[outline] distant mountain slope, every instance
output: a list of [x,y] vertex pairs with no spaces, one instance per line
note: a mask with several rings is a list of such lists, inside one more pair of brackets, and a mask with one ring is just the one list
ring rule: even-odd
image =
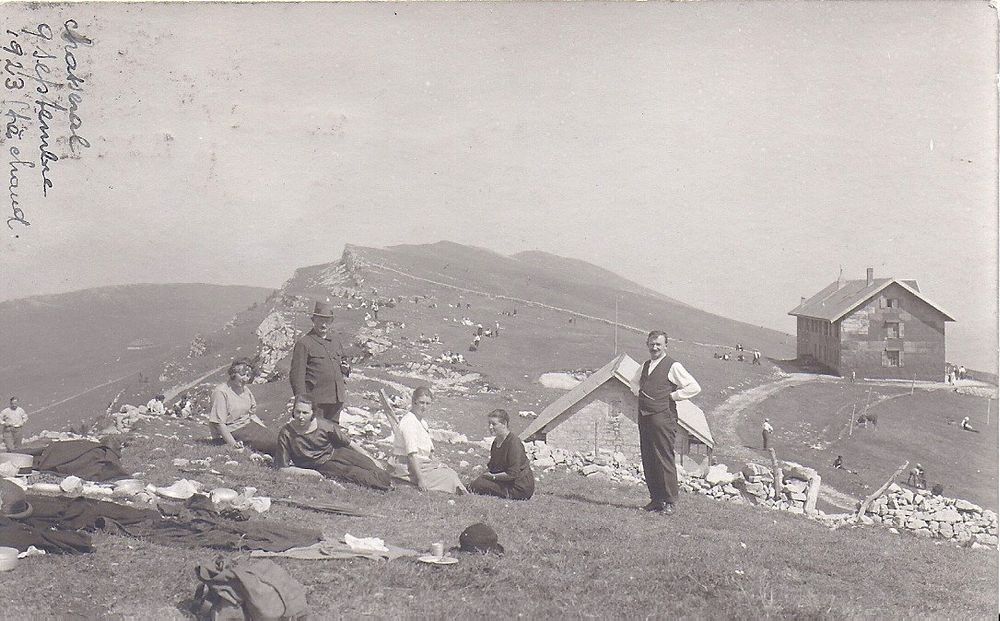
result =
[[534,271],[539,274],[560,279],[567,283],[598,284],[617,289],[623,292],[635,293],[666,300],[678,304],[687,305],[680,301],[667,297],[660,293],[637,284],[620,275],[582,260],[563,257],[538,250],[516,253],[509,257],[527,265]]
[[[172,348],[186,346],[197,333],[216,330],[236,313],[264,299],[271,290],[253,287],[200,284],[141,284],[90,289],[61,294],[30,297],[0,302],[0,390],[5,401],[8,393],[17,394],[31,410],[136,370],[150,361],[163,356]],[[144,340],[145,348],[128,350],[129,343]]]
[[602,318],[614,318],[616,297],[620,323],[646,329],[665,328],[672,337],[731,346],[741,342],[752,343],[768,352],[774,352],[794,338],[787,334],[715,315],[640,286],[620,276],[582,261],[536,252],[509,257],[487,250],[444,241],[433,244],[393,246],[381,249],[347,245],[344,252],[356,255],[361,262],[385,266],[440,283],[499,295],[532,300]]

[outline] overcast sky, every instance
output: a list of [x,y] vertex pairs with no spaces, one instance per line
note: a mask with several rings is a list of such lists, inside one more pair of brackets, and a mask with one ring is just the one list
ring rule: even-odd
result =
[[[76,51],[77,72],[87,78],[79,107],[80,133],[92,144],[80,156],[51,163],[49,197],[40,195],[40,166],[19,177],[19,199],[30,224],[3,237],[0,299],[132,282],[203,282],[278,287],[296,267],[336,260],[345,242],[371,246],[451,240],[510,253],[534,248],[591,261],[682,301],[735,318],[794,332],[788,310],[838,277],[863,278],[867,265],[882,275],[916,279],[924,292],[959,320],[949,326],[948,359],[990,369],[996,365],[997,249],[996,13],[984,2],[649,3],[230,5],[75,5],[35,8],[5,6],[6,27],[76,20],[95,45]],[[38,123],[27,131],[23,150],[38,160]],[[66,73],[60,46],[54,74]],[[66,154],[64,137],[54,150]]]

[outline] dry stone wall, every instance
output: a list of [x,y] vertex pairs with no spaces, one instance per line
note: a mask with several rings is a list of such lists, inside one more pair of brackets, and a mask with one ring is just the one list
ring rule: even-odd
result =
[[[806,511],[810,483],[807,478],[814,478],[814,470],[791,462],[780,462],[783,474],[780,490],[776,492],[772,467],[750,462],[738,472],[730,472],[725,464],[700,465],[687,461],[687,468],[678,466],[679,488],[684,491],[739,504],[748,504],[807,516],[833,528],[855,524],[888,527],[894,532],[908,531],[918,536],[942,539],[969,546],[997,546],[998,519],[996,513],[965,500],[935,496],[926,490],[911,490],[894,484],[869,506],[865,514],[826,514],[821,511]],[[620,482],[639,483],[644,481],[640,465],[628,461],[624,454],[603,450],[596,452],[575,452],[551,446],[542,441],[525,442],[525,449],[535,471],[550,472],[560,468],[586,476]],[[815,476],[818,489],[819,478]]]

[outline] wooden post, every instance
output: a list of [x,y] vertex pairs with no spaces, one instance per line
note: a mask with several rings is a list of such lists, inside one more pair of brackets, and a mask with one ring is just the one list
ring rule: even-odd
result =
[[987,428],[989,426],[990,418],[991,402],[991,398],[987,396],[987,407],[986,424]]
[[772,465],[773,485],[776,500],[781,500],[783,493],[783,473],[776,456],[775,450],[769,447],[768,451],[770,455]]
[[911,382],[911,389],[910,393],[911,397],[914,393],[915,383],[915,373]]
[[598,437],[599,421],[595,420],[594,427],[594,455],[596,460],[598,453]]
[[867,509],[873,501],[883,494],[899,476],[909,465],[909,460],[902,464],[889,479],[873,493],[864,499],[859,508],[856,515],[859,517],[865,514]]
[[870,403],[870,400],[872,392],[873,387],[870,387],[866,399],[866,401],[864,413],[867,414]]
[[399,438],[399,424],[395,417],[394,409],[384,389],[380,389],[379,394],[380,400],[387,420],[394,438]]
[[856,404],[857,403],[853,404],[851,417],[849,423],[850,428],[849,431],[849,435],[853,437],[853,424],[855,419],[856,411]]

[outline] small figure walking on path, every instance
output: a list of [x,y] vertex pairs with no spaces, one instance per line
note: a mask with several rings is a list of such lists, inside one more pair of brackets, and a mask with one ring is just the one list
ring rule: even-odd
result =
[[769,422],[769,419],[765,418],[763,422],[762,429],[763,450],[768,450],[770,437],[774,430],[772,426]]
[[918,489],[926,489],[926,479],[925,472],[921,465],[917,463],[914,468],[910,470],[907,482],[910,485]]
[[761,361],[761,353],[756,347],[753,351],[752,365],[760,366],[761,364],[760,359]]
[[27,420],[27,415],[24,409],[19,406],[19,402],[17,396],[11,396],[8,407],[0,411],[0,430],[2,430],[2,439],[7,451],[15,451],[19,449],[22,443],[23,437],[23,427]]
[[843,464],[843,457],[840,455],[838,455],[835,460],[832,466],[836,469],[844,469]]

